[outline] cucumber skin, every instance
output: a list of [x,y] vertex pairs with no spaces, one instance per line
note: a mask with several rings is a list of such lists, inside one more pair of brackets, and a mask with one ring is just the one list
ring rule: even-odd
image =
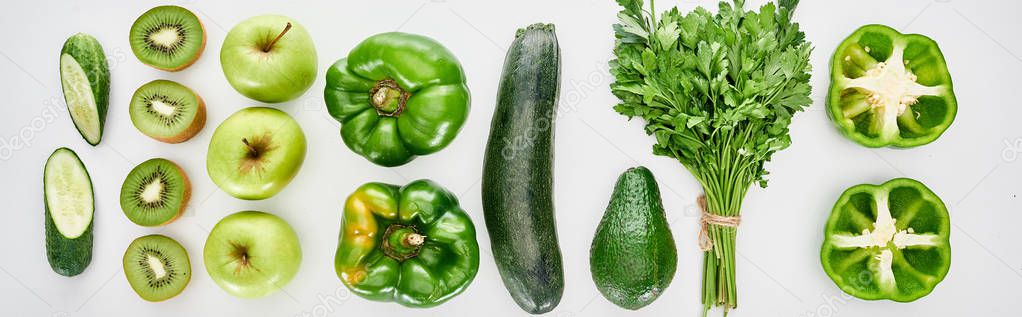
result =
[[[61,55],[67,54],[73,57],[80,65],[89,79],[99,118],[100,136],[96,143],[89,142],[86,138],[86,142],[94,146],[101,142],[109,103],[110,75],[105,54],[101,45],[95,38],[90,35],[83,33],[77,33],[66,40],[61,50]],[[76,128],[85,140],[84,135],[75,123]],[[65,96],[65,104],[69,103]]]
[[93,241],[93,223],[91,223],[84,233],[80,236],[74,239],[69,239],[62,236],[53,221],[49,208],[47,206],[45,214],[45,228],[47,259],[53,271],[61,275],[71,277],[81,273],[91,264]]
[[553,130],[560,85],[560,53],[553,25],[535,24],[519,31],[506,56],[484,159],[482,193],[485,220],[491,241],[492,252],[505,286],[516,303],[525,311],[534,314],[549,312],[559,304],[564,288],[562,261],[555,228],[553,189]]
[[[45,170],[44,172],[44,193],[43,202],[45,210],[45,244],[48,261],[53,271],[61,275],[71,277],[83,272],[91,262],[93,245],[93,228],[95,220],[95,214],[84,233],[75,239],[68,239],[61,234],[54,223],[45,195]],[[75,155],[82,169],[86,169],[84,165],[75,153]],[[94,193],[90,176],[89,190]],[[56,151],[67,150],[74,154],[70,149],[62,148]]]

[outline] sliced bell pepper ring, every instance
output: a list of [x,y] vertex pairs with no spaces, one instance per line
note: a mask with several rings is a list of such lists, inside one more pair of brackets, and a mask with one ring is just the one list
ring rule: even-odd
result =
[[396,302],[407,307],[430,307],[438,305],[461,293],[475,277],[479,264],[479,252],[474,225],[453,194],[429,180],[417,180],[402,187],[380,183],[367,183],[350,195],[346,201],[335,259],[335,270],[341,280],[352,292],[370,300]]
[[862,184],[852,187],[845,191],[836,203],[826,224],[821,254],[821,261],[825,272],[844,292],[859,298],[869,300],[887,299],[899,302],[910,302],[929,294],[949,271],[951,259],[949,238],[950,230],[950,218],[944,203],[929,188],[917,181],[906,178],[898,178],[879,185]]
[[351,150],[376,164],[388,167],[402,165],[418,156],[437,152],[452,142],[466,119],[469,111],[470,95],[461,65],[452,53],[432,39],[420,35],[392,32],[371,36],[359,44],[344,58],[339,60],[328,69],[324,98],[329,112],[341,125],[342,140]]
[[844,135],[867,147],[882,147],[887,146],[905,148],[927,144],[935,140],[953,123],[957,110],[957,104],[950,75],[944,58],[936,42],[925,36],[916,34],[902,34],[889,27],[881,25],[866,25],[854,32],[839,45],[831,62],[831,80],[827,108],[830,117]]

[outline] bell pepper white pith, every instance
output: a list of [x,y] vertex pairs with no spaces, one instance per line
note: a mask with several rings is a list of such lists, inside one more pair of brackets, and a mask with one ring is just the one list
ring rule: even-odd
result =
[[893,263],[893,253],[892,248],[903,249],[910,247],[930,247],[937,246],[940,242],[940,237],[930,233],[917,234],[911,227],[898,231],[896,225],[897,219],[893,218],[889,208],[887,192],[876,193],[876,202],[877,218],[873,225],[873,230],[866,229],[859,235],[835,234],[830,241],[833,246],[840,249],[865,248],[880,248],[878,253],[874,255],[874,261],[870,267],[876,275],[880,286],[888,290],[893,290],[896,285],[892,267]]
[[[896,42],[887,61],[877,63],[867,70],[863,76],[856,78],[842,77],[843,86],[860,90],[866,97],[860,104],[850,108],[851,113],[846,112],[845,116],[850,118],[869,110],[878,111],[877,119],[881,136],[887,138],[894,137],[899,131],[897,123],[898,117],[906,114],[909,107],[917,103],[920,96],[938,96],[946,92],[948,87],[944,85],[932,86],[925,86],[918,83],[916,75],[909,69],[904,67],[911,62],[902,58],[906,46],[905,42]],[[845,61],[852,60],[852,55],[845,55]],[[871,47],[867,46],[862,49],[869,53]]]

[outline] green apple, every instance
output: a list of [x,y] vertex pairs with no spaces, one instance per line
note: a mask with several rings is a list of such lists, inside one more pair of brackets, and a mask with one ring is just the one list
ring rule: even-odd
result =
[[296,274],[301,262],[301,248],[297,237],[291,226],[284,220],[272,214],[256,211],[242,211],[230,215],[219,221],[209,234],[204,247],[203,258],[205,267],[212,280],[229,294],[245,298],[252,298],[265,296],[275,292],[287,284]]
[[251,200],[266,199],[276,194],[286,186],[298,172],[304,160],[306,152],[306,139],[298,123],[286,113],[276,109],[264,107],[249,107],[234,113],[218,126],[213,135],[208,148],[206,164],[208,174],[214,183],[225,192],[237,198]]
[[294,99],[302,95],[313,83],[317,74],[317,55],[312,39],[304,27],[288,17],[276,15],[264,15],[250,18],[233,27],[226,36],[221,50],[220,59],[224,74],[233,88],[246,97],[263,102],[278,103]]

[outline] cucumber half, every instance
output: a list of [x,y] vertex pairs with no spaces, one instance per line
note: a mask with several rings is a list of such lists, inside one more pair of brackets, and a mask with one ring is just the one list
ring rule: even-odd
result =
[[44,170],[44,180],[45,229],[47,256],[52,269],[59,274],[67,276],[74,276],[84,271],[91,261],[93,236],[94,195],[90,175],[76,153],[67,148],[59,148],[53,152],[47,161]]
[[109,71],[104,53],[98,41],[90,35],[80,33],[69,38],[65,43],[60,56],[60,70],[61,82],[65,100],[71,118],[82,137],[91,145],[96,145],[101,141],[106,112],[109,98]]

